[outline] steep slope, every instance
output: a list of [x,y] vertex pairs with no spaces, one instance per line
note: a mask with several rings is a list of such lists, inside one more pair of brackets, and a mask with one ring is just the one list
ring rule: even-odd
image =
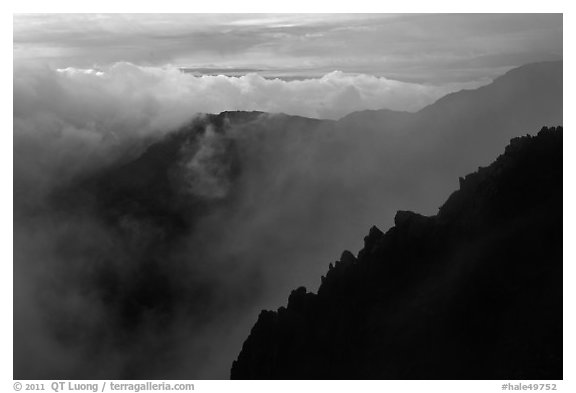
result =
[[395,226],[385,234],[373,226],[357,258],[346,250],[324,278],[317,294],[309,293],[302,287],[291,293],[287,307],[261,313],[232,368],[232,379],[562,379],[562,128],[550,129],[544,128],[534,137],[515,138],[495,162],[460,180],[460,189],[451,195],[436,216],[428,217],[405,211],[396,213]]

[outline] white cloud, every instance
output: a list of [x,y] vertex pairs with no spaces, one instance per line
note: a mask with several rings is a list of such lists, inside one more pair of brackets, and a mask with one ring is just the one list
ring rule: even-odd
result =
[[[384,108],[413,111],[418,109],[460,86],[439,87],[400,82],[384,78],[360,74],[351,74],[335,71],[316,79],[286,81],[278,79],[266,79],[256,73],[238,77],[220,76],[197,76],[183,73],[174,67],[143,67],[128,63],[117,63],[99,70],[70,68],[53,71],[48,69],[32,72],[28,69],[15,71],[15,103],[28,112],[37,108],[54,113],[61,118],[65,117],[82,126],[94,123],[101,131],[116,132],[113,126],[126,123],[138,123],[145,130],[175,126],[199,112],[216,113],[227,110],[256,110],[270,112],[279,112],[310,117],[336,119],[356,110]],[[68,117],[73,113],[74,119]]]
[[[217,113],[228,110],[252,110],[320,118],[336,119],[357,110],[386,108],[400,110],[416,110],[460,86],[440,87],[401,82],[363,74],[351,74],[335,71],[316,79],[296,80],[267,79],[255,73],[239,77],[223,76],[197,76],[182,72],[176,67],[144,67],[125,62],[98,69],[31,67],[16,64],[14,74],[14,150],[17,155],[20,148],[28,150],[35,145],[35,158],[25,166],[36,179],[36,185],[40,186],[45,180],[57,178],[61,181],[92,166],[112,161],[125,152],[124,148],[149,137],[155,137],[178,128],[200,113]],[[47,176],[52,170],[60,176]]]

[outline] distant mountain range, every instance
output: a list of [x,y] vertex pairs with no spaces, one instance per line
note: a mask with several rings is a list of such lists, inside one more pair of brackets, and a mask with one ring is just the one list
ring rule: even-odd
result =
[[291,293],[287,307],[261,313],[232,368],[231,377],[235,379],[562,379],[562,128],[544,128],[534,137],[515,138],[500,157],[491,165],[461,179],[459,190],[450,196],[437,215],[429,217],[406,211],[398,211],[394,225],[385,234],[374,226],[364,240],[364,248],[355,256],[347,250],[329,270],[316,295],[301,287]]

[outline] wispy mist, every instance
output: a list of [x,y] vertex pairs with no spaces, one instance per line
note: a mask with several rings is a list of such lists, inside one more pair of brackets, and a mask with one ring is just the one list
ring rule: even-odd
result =
[[327,266],[346,248],[357,251],[369,227],[375,224],[386,229],[397,209],[412,209],[431,214],[457,185],[457,177],[493,159],[508,138],[562,121],[562,63],[530,66],[504,78],[490,87],[447,98],[415,114],[387,112],[359,113],[337,122],[267,114],[195,115],[227,109],[256,109],[297,114],[339,116],[361,105],[428,101],[432,93],[422,86],[396,83],[380,78],[333,73],[321,79],[297,82],[264,79],[254,75],[239,78],[190,76],[169,68],[146,68],[124,63],[100,70],[19,69],[14,74],[14,268],[15,378],[223,378],[261,308],[275,308],[284,303],[290,289],[303,284],[314,290]]

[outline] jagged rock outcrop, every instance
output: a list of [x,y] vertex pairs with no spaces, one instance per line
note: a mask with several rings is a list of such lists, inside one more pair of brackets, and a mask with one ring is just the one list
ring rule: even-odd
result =
[[513,139],[503,154],[491,165],[461,179],[460,189],[452,194],[436,216],[426,217],[410,212],[400,211],[395,218],[395,226],[384,233],[374,226],[364,240],[365,246],[356,257],[346,250],[323,278],[317,295],[302,287],[292,292],[287,305],[276,312],[262,311],[231,370],[232,379],[562,379],[562,128],[542,128],[536,137],[527,136]]

